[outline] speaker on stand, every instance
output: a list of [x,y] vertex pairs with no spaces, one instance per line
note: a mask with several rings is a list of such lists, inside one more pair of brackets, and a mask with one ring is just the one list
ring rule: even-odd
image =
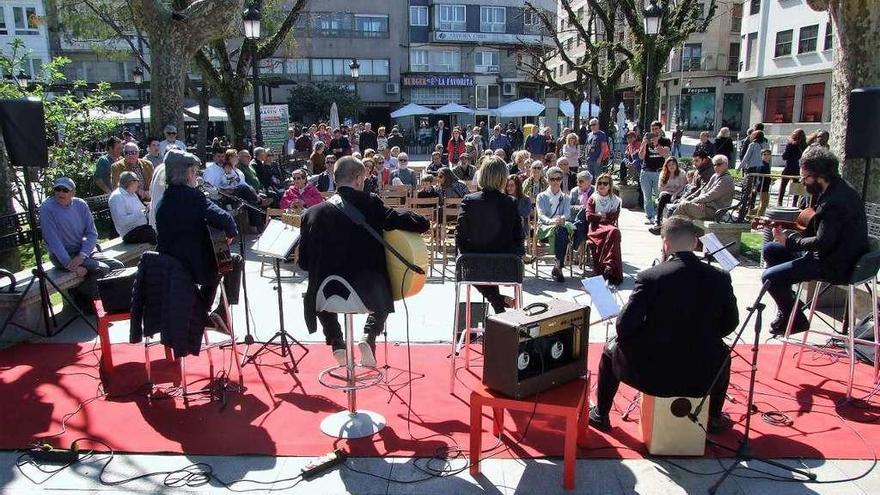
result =
[[880,157],[880,107],[880,87],[854,88],[849,94],[849,107],[845,151],[846,159],[861,158],[865,160],[862,188],[862,199],[866,198],[872,158]]

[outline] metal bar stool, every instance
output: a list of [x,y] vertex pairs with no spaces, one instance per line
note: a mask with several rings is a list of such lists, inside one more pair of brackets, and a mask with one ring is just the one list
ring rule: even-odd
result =
[[[836,351],[823,348],[821,352],[849,359],[849,376],[847,386],[847,400],[851,400],[856,361],[855,350],[856,343],[875,347],[875,356],[880,349],[880,321],[878,321],[877,295],[877,275],[880,268],[880,249],[876,248],[862,256],[856,264],[847,284],[846,309],[848,321],[847,334],[839,334],[807,329],[803,333],[800,340],[792,339],[791,335],[804,283],[800,283],[796,292],[795,305],[790,313],[774,378],[778,378],[788,345],[793,345],[806,349],[818,349],[818,346],[807,343],[808,335],[812,333],[845,341],[847,348]],[[855,337],[855,331],[857,326],[855,305],[856,287],[863,284],[869,285],[870,296],[873,318],[873,341]],[[828,285],[837,285],[824,281],[817,281],[813,294],[808,319],[811,324],[823,284]],[[875,359],[873,379],[875,383],[880,373],[880,360]],[[799,352],[795,366],[800,368],[803,352]]]
[[[350,284],[341,277],[333,275],[326,278],[318,288],[316,300],[316,310],[345,315],[345,324],[346,364],[334,366],[319,373],[319,382],[326,387],[347,392],[348,409],[327,416],[321,423],[321,431],[330,437],[351,439],[371,436],[384,428],[386,421],[382,415],[370,411],[357,409],[356,391],[379,384],[383,378],[382,372],[376,368],[355,364],[354,357],[354,335],[353,314],[366,314],[371,312],[366,306]],[[337,373],[345,370],[344,377]]]
[[[463,344],[465,351],[465,369],[470,369],[470,332],[477,329],[472,328],[471,313],[471,286],[482,285],[514,288],[514,308],[522,308],[522,284],[524,276],[524,264],[520,256],[509,254],[460,254],[456,260],[455,306],[452,333],[452,352],[450,356],[450,394],[454,393],[456,363],[459,352]],[[460,314],[459,308],[460,292],[464,286],[466,299],[465,312],[465,325],[460,338],[457,338]]]

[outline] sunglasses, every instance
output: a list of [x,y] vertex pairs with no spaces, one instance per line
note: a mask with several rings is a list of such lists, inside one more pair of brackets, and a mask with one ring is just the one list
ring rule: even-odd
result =
[[399,159],[399,162],[408,162],[408,160],[406,159]]
[[128,155],[137,155],[140,153],[137,151],[126,151],[125,154]]
[[608,182],[601,181],[596,184],[599,186],[608,186],[611,184]]
[[55,187],[54,190],[56,192],[60,192],[67,193],[71,190],[65,187],[62,187],[58,186],[60,187]]
[[174,132],[167,132],[164,134],[169,135],[175,135],[178,133]]
[[548,179],[550,180],[548,181],[562,181],[562,177],[552,177]]

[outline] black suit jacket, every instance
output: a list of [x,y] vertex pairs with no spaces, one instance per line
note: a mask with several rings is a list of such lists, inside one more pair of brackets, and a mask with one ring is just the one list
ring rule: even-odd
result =
[[395,146],[399,147],[402,152],[406,152],[406,143],[404,137],[400,134],[393,134],[388,137],[388,147],[391,148]]
[[659,396],[701,396],[706,394],[715,375],[727,356],[728,348],[722,339],[735,329],[739,321],[736,299],[733,293],[730,275],[701,261],[691,252],[679,252],[667,261],[639,273],[636,279],[634,291],[617,319],[617,344],[614,349],[612,363],[617,376],[626,383],[648,394]]
[[328,192],[330,188],[330,183],[331,181],[330,174],[326,171],[320,173],[315,184],[317,189],[321,192]]
[[[338,275],[351,284],[365,305],[373,312],[391,313],[394,309],[386,263],[384,246],[370,236],[366,229],[353,223],[351,219],[330,202],[323,202],[306,210],[301,222],[301,237],[299,247],[299,265],[309,273],[304,312],[305,320],[309,333],[317,331],[316,314],[316,297],[318,288],[328,276]],[[378,232],[397,229],[415,232],[426,232],[430,226],[428,219],[410,212],[400,212],[386,207],[378,196],[342,186],[337,192],[345,201],[362,212],[368,224]]]
[[377,150],[378,146],[377,137],[376,133],[372,131],[362,131],[359,136],[359,141],[358,143],[360,152],[363,153],[366,149],[370,149]]
[[476,192],[466,195],[462,201],[456,229],[456,245],[459,253],[508,254],[522,255],[524,251],[523,238],[524,233],[515,200],[498,190]]
[[228,237],[234,237],[238,235],[236,224],[231,215],[207,199],[205,195],[197,189],[189,186],[171,185],[163,195],[156,214],[156,228],[158,236],[157,252],[175,257],[188,270],[196,283],[203,285],[217,282],[218,269],[206,226],[211,226],[225,232]]
[[857,192],[842,179],[836,177],[818,198],[815,207],[816,213],[810,222],[804,236],[799,238],[788,238],[786,246],[794,250],[814,252],[820,263],[823,279],[833,283],[843,283],[847,282],[858,259],[869,250],[866,215],[863,202]]

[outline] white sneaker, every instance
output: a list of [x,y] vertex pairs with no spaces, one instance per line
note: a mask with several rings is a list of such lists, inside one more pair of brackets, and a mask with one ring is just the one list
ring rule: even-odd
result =
[[333,351],[333,356],[339,366],[346,366],[347,364],[346,352],[345,349],[338,349]]
[[368,342],[363,341],[358,343],[361,359],[361,365],[368,367],[375,367],[377,364],[377,362],[373,352]]

